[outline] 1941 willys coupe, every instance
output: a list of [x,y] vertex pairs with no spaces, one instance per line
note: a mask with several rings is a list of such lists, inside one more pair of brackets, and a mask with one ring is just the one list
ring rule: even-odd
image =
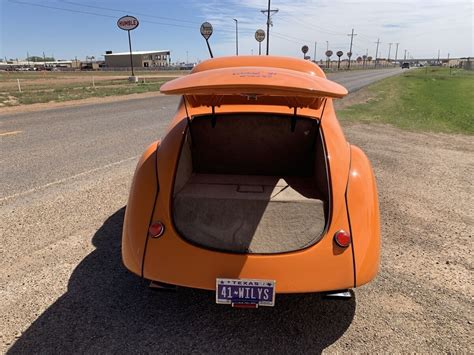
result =
[[369,161],[361,149],[347,143],[336,118],[332,100],[347,95],[345,87],[328,80],[317,65],[305,60],[272,56],[240,56],[210,59],[197,65],[189,75],[168,82],[160,88],[163,94],[182,95],[179,105],[165,138],[150,145],[138,162],[125,215],[122,243],[122,255],[125,266],[134,273],[159,285],[175,285],[216,291],[216,302],[248,307],[273,305],[277,293],[336,292],[363,285],[373,279],[378,271],[380,250],[380,233],[378,201],[375,178]]

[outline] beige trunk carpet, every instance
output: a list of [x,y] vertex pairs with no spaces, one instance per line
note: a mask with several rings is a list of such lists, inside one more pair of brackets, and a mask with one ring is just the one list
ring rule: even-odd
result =
[[324,203],[316,197],[310,178],[284,178],[265,176],[198,174],[193,174],[180,191],[176,191],[173,204],[174,224],[185,239],[205,247],[227,251],[247,253],[277,253],[298,250],[312,244],[323,232],[325,226]]

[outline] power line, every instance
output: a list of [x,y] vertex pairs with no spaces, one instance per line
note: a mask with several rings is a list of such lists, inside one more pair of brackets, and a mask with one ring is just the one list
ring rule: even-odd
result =
[[[314,31],[315,29],[320,32],[332,35],[341,36],[345,36],[345,34],[328,30],[320,26],[315,25],[313,24],[309,24],[303,20],[302,19],[298,19],[297,24],[307,28]],[[294,22],[289,20],[284,17],[281,17],[279,21],[283,22],[290,25],[294,26]]]
[[[109,18],[117,19],[117,16],[100,13],[93,12],[89,11],[77,10],[66,8],[46,5],[26,2],[18,0],[8,0],[13,3],[24,5],[44,8],[51,9],[68,12],[75,13],[90,15]],[[142,22],[159,25],[178,27],[185,28],[196,28],[193,26],[189,26],[170,23],[159,22],[144,20],[140,20]]]
[[280,36],[286,37],[291,39],[294,40],[305,42],[307,40],[302,38],[291,36],[286,34],[282,34],[274,31],[271,33],[275,34],[278,34]]
[[85,7],[104,10],[124,13],[128,13],[146,17],[161,19],[162,19],[179,22],[184,22],[194,24],[201,24],[197,22],[181,19],[166,17],[152,15],[148,14],[140,13],[135,11],[127,10],[112,8],[98,6],[90,5],[79,3],[72,1],[65,0],[64,3],[67,3],[76,6]]
[[[9,2],[23,5],[43,8],[67,12],[96,16],[100,17],[109,18],[116,20],[117,16],[113,15],[95,12],[66,8],[62,7],[39,4],[18,0],[8,0]],[[140,20],[140,22],[145,23],[163,26],[170,26],[189,29],[196,29],[195,26],[175,24],[171,23],[160,22],[147,20]],[[232,30],[220,29],[219,32],[224,33],[235,33]],[[243,29],[245,30],[241,30],[242,33],[252,34],[253,32]]]

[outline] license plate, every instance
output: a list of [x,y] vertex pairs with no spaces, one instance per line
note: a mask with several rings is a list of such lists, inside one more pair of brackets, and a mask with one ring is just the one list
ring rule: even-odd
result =
[[244,305],[267,306],[274,306],[275,300],[275,280],[237,279],[216,278],[216,303],[221,304]]

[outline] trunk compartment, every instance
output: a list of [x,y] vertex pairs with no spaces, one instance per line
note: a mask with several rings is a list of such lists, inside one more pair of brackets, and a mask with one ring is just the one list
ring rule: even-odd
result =
[[282,253],[301,249],[316,243],[323,233],[327,220],[328,210],[328,188],[325,158],[318,121],[314,119],[293,116],[256,114],[233,114],[195,117],[190,121],[181,153],[176,174],[172,207],[174,223],[181,236],[190,242],[207,248],[240,253]]

